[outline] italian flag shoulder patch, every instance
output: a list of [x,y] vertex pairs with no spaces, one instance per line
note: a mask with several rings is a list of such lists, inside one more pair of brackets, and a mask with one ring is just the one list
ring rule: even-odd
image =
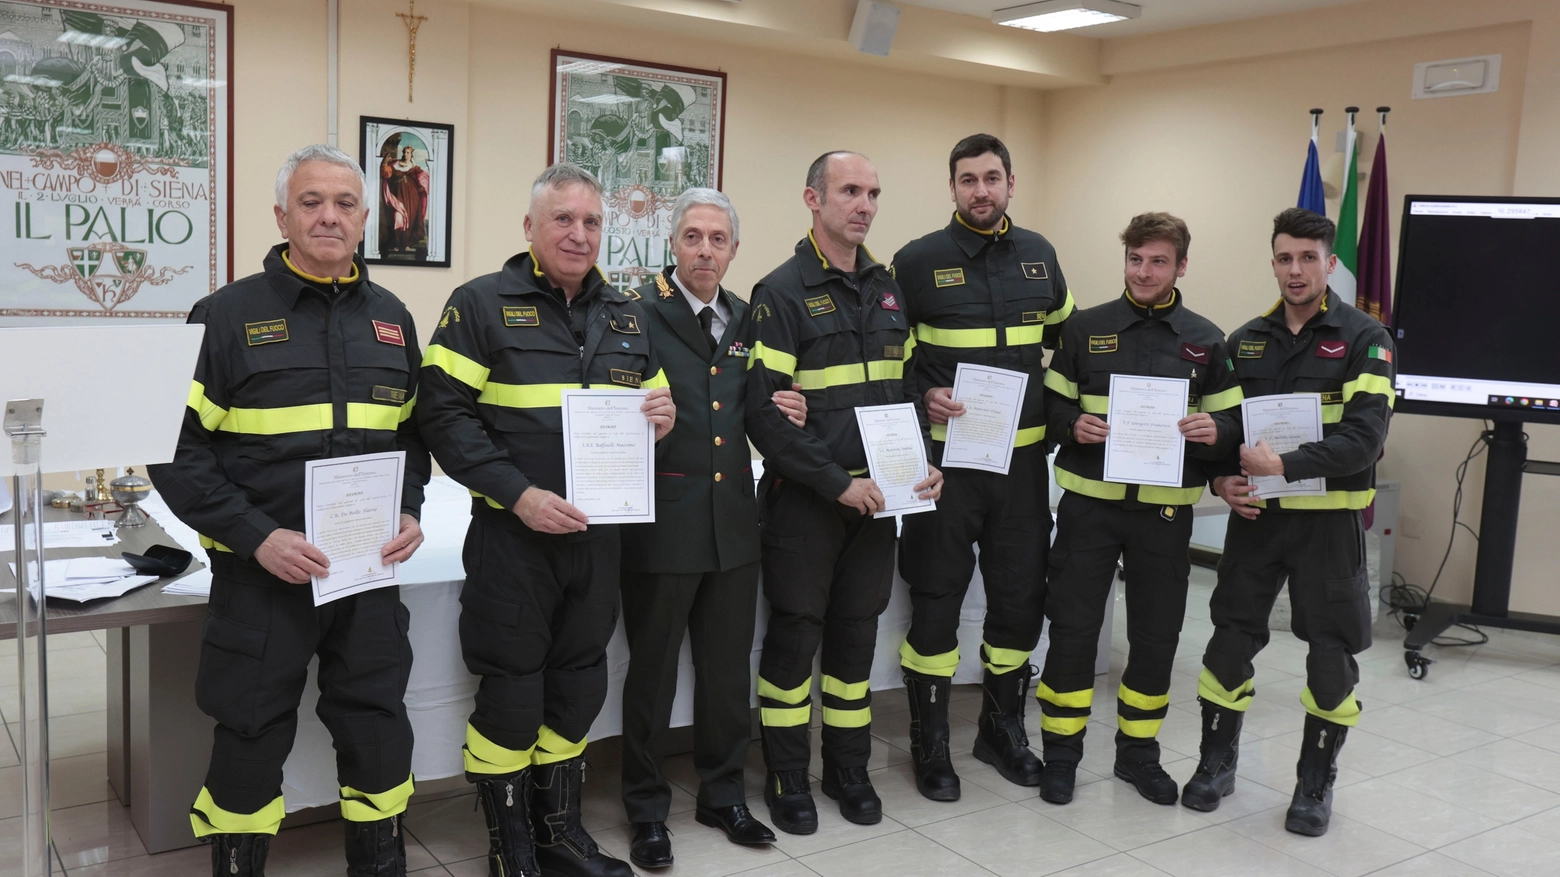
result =
[[1373,345],[1368,348],[1367,354],[1369,358],[1378,359],[1390,363],[1393,359],[1391,350],[1383,346],[1377,345]]

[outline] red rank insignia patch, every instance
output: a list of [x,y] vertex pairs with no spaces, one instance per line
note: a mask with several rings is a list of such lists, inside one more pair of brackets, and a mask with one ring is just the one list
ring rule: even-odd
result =
[[405,347],[405,342],[402,330],[400,326],[375,320],[372,322],[377,340],[383,343]]
[[882,295],[881,306],[884,310],[899,311],[900,307],[894,294],[886,293]]
[[1208,348],[1189,344],[1182,344],[1182,350],[1181,355],[1183,359],[1198,363],[1205,364],[1208,362]]
[[1338,359],[1346,357],[1347,345],[1347,341],[1323,341],[1318,344],[1316,356],[1320,358]]

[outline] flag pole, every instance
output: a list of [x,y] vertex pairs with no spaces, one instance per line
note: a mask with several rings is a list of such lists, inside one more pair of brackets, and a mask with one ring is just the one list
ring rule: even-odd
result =
[[1387,115],[1391,112],[1391,108],[1386,106],[1382,106],[1377,108],[1379,127],[1379,135],[1384,137],[1387,120]]
[[1313,141],[1317,140],[1319,133],[1320,118],[1324,111],[1322,108],[1313,108],[1309,111],[1312,116],[1312,132],[1311,134]]

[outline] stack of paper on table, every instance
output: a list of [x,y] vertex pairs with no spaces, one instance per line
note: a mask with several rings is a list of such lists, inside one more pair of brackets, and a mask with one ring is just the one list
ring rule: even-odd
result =
[[[45,550],[65,548],[91,548],[114,544],[120,540],[114,530],[115,522],[106,520],[69,520],[44,523]],[[13,524],[2,524],[0,528],[0,552],[14,551],[15,539]],[[27,548],[34,548],[33,527],[30,523],[24,526]]]
[[[118,558],[86,557],[51,560],[45,562],[44,571],[48,597],[80,602],[118,597],[137,587],[156,581],[158,576],[137,575],[133,568]],[[39,597],[39,586],[36,562],[28,562],[29,589],[35,600]],[[13,562],[11,568],[14,575],[17,569]]]

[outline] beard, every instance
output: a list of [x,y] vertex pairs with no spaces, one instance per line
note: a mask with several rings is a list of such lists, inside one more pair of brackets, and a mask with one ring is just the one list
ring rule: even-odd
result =
[[965,223],[973,228],[983,231],[990,231],[1000,226],[1005,216],[1005,206],[992,205],[998,208],[993,210],[990,216],[984,220],[979,220],[964,208],[957,208],[956,212]]

